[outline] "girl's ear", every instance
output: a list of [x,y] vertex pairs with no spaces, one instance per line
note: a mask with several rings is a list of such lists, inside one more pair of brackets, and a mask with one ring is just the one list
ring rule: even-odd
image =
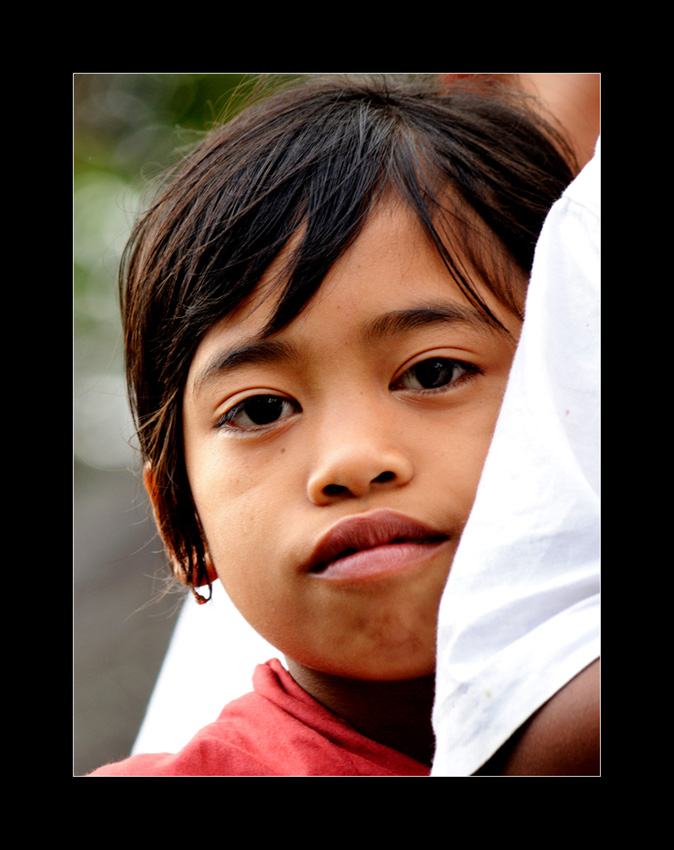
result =
[[152,505],[156,525],[163,540],[172,571],[176,579],[183,584],[194,587],[207,585],[207,579],[212,583],[219,579],[208,552],[206,552],[205,560],[208,579],[204,578],[195,585],[182,563],[175,555],[171,547],[163,537],[161,530],[162,526],[157,507],[157,491],[155,478],[150,464],[146,463],[144,468],[143,475],[144,484]]

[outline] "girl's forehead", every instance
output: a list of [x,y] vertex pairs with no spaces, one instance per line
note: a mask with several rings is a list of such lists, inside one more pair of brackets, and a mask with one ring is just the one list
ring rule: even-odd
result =
[[[392,282],[406,275],[414,264],[417,274],[422,267],[443,275],[446,269],[438,251],[416,213],[401,201],[390,199],[378,203],[369,213],[361,230],[326,272],[316,293],[306,309],[316,300],[320,300],[338,283],[347,291],[349,287],[349,274],[353,281],[352,296],[356,303],[362,292],[362,284],[369,278],[374,281],[384,273]],[[267,269],[253,292],[228,318],[235,323],[254,317],[260,322],[274,314],[285,291],[289,276],[293,269],[296,255],[311,254],[312,249],[306,225],[302,225],[291,237]],[[383,287],[381,295],[386,300],[388,290]],[[451,276],[447,272],[447,280],[451,283]]]
[[[414,265],[417,274],[425,268],[439,275],[446,275],[448,285],[452,284],[451,276],[445,270],[440,257],[416,215],[400,202],[379,203],[370,213],[360,233],[328,270],[315,294],[292,321],[311,309],[339,287],[348,301],[355,309],[364,298],[366,288],[371,295],[369,283],[388,282],[391,286],[383,285],[378,292],[383,305],[396,299],[392,285],[406,277]],[[269,266],[253,291],[235,310],[220,319],[206,335],[227,329],[246,335],[265,328],[278,309],[292,271],[296,253],[304,250],[302,243],[306,236],[306,226],[301,226],[291,237]]]

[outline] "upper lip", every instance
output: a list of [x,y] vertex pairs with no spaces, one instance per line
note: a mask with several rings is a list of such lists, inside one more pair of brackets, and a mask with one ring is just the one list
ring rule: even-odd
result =
[[306,571],[317,571],[325,567],[330,563],[353,552],[393,543],[404,542],[419,542],[426,543],[441,542],[448,539],[447,535],[420,521],[389,510],[380,510],[366,515],[354,516],[341,520],[321,537],[305,565]]

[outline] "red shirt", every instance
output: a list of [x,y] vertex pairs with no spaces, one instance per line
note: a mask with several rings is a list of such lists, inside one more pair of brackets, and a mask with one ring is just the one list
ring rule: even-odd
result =
[[330,712],[300,688],[276,658],[255,669],[253,680],[254,691],[228,704],[215,722],[203,728],[182,750],[174,754],[140,754],[96,770],[89,776],[428,776],[431,769],[409,757],[363,736],[346,722]]

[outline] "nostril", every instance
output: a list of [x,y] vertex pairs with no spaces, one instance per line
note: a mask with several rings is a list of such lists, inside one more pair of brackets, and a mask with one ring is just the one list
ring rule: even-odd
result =
[[338,496],[345,492],[346,488],[340,485],[332,484],[323,488],[323,493],[327,496]]
[[[360,497],[366,495],[373,486],[390,482],[394,486],[399,482],[404,483],[404,477],[392,470],[386,470],[371,479],[365,470],[362,475],[358,470],[349,472],[342,470],[342,472],[327,480],[332,482],[322,486],[318,479],[313,482],[309,489],[311,498],[319,502],[337,500],[349,497]],[[345,480],[344,484],[337,483],[340,479]]]
[[373,480],[374,483],[384,483],[389,481],[395,478],[395,473],[388,471],[382,473]]

